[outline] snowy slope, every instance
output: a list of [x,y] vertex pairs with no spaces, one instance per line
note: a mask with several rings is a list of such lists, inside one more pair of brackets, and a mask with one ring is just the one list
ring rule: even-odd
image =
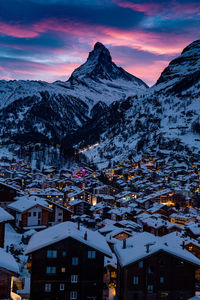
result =
[[118,101],[124,99],[128,96],[143,92],[147,89],[147,85],[139,79],[128,73],[114,64],[108,50],[100,42],[94,45],[94,50],[90,52],[86,63],[81,66],[73,72],[69,80],[65,82],[58,81],[50,84],[50,83],[39,81],[0,81],[0,138],[7,139],[11,138],[16,142],[20,142],[39,141],[60,143],[63,137],[74,131],[79,130],[83,125],[91,116],[91,111],[94,106],[100,102],[110,105],[113,101]]
[[105,120],[110,120],[117,112],[120,116],[112,125],[110,121],[109,129],[102,130],[98,137],[99,145],[83,153],[87,156],[101,167],[107,167],[109,160],[114,163],[131,157],[134,159],[140,158],[142,153],[147,152],[156,154],[157,156],[166,154],[176,160],[184,159],[187,163],[192,155],[197,161],[200,157],[200,104],[199,100],[200,96],[200,41],[195,41],[183,50],[182,54],[170,63],[168,67],[163,71],[155,86],[147,90],[145,94],[139,96],[131,97],[125,101],[119,102],[116,110],[113,108],[106,113],[107,117],[102,118],[102,124],[98,121],[97,127],[100,128],[105,124]]

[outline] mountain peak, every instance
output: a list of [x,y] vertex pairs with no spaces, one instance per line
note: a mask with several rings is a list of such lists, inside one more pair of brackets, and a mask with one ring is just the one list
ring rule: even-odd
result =
[[96,42],[94,46],[94,50],[103,49],[109,50],[100,42]]
[[146,88],[148,87],[143,81],[127,72],[122,68],[117,66],[112,60],[111,54],[107,48],[101,43],[97,42],[94,46],[93,50],[89,54],[86,62],[82,65],[76,69],[74,71],[69,79],[69,82],[73,83],[76,81],[82,82],[88,79],[98,82],[102,80],[107,80],[111,81],[119,79],[126,81],[134,82],[138,86],[142,86]]

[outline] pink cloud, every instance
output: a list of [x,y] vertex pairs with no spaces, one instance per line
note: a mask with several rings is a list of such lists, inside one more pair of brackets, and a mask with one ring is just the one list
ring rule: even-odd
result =
[[4,35],[21,38],[31,38],[35,37],[39,35],[38,32],[35,31],[30,28],[27,28],[27,26],[25,26],[18,24],[9,24],[4,22],[0,22],[0,32],[3,36]]
[[188,14],[195,14],[199,15],[199,8],[197,2],[183,3],[179,3],[176,1],[169,1],[164,5],[159,3],[155,3],[151,2],[149,4],[147,0],[146,3],[135,3],[131,1],[115,0],[113,0],[114,3],[121,7],[125,8],[129,8],[135,11],[142,12],[143,12],[147,15],[156,15],[158,16],[164,14],[166,15],[161,16],[165,19],[173,16],[175,17],[179,16],[183,17],[183,14],[187,15]]
[[154,14],[160,10],[162,6],[160,4],[156,3],[140,3],[135,3],[127,1],[119,0],[112,1],[121,7],[125,8],[129,8],[135,11],[147,13],[145,14],[150,15]]

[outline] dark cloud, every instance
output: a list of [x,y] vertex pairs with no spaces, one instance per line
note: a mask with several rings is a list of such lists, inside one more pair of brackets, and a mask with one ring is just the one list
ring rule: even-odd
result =
[[0,2],[1,19],[5,21],[19,22],[25,24],[30,24],[38,21],[42,19],[52,18],[63,19],[67,18],[76,21],[83,22],[87,24],[99,25],[112,26],[126,29],[134,27],[140,23],[144,17],[143,13],[131,11],[131,10],[117,6],[111,3],[106,5],[94,5],[92,1],[88,1],[86,5],[82,3],[85,3],[81,0],[79,6],[73,4],[73,1],[69,2],[59,1],[54,1],[47,5],[48,1],[44,2],[45,1],[33,1],[8,0]]

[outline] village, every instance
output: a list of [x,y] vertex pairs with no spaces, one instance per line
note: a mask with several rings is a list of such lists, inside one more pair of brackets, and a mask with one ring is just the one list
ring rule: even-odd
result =
[[40,169],[32,168],[30,162],[2,157],[0,163],[0,299],[88,299],[92,300],[121,299],[133,300],[152,299],[193,299],[200,289],[200,164],[195,157],[191,157],[191,163],[187,163],[184,159],[170,160],[166,154],[159,157],[147,152],[140,160],[136,161],[132,159],[99,171],[84,164],[73,170],[64,168],[60,170],[53,166],[47,166]]

